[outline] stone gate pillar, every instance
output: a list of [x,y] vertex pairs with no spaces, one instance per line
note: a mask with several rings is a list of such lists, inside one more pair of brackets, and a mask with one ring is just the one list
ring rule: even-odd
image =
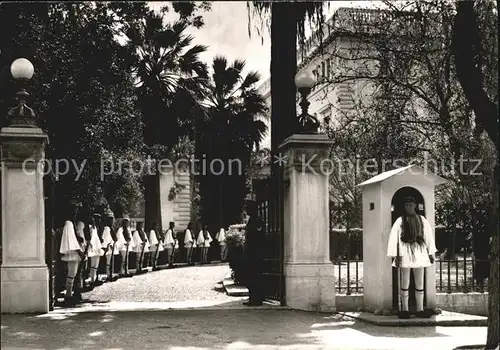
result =
[[44,148],[48,138],[42,130],[36,127],[26,127],[15,126],[2,128],[0,134],[2,169],[2,244],[1,289],[1,313],[44,313],[49,311],[49,274],[45,259],[44,197],[43,190],[43,169],[39,161],[44,159]]
[[329,249],[329,174],[331,164],[328,160],[329,150],[331,142],[326,135],[308,134],[296,134],[287,138],[280,147],[281,154],[285,157],[286,163],[284,171],[285,184],[284,199],[284,269],[286,289],[286,303],[289,307],[302,310],[330,312],[335,311],[335,285],[334,266],[330,260]]

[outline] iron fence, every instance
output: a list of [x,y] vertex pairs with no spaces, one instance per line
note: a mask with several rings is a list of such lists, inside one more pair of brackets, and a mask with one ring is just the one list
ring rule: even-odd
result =
[[472,292],[477,292],[484,293],[487,289],[489,269],[489,261],[485,259],[477,259],[466,252],[463,253],[463,258],[457,256],[456,259],[441,259],[435,262],[436,270],[436,284],[437,292],[446,293],[452,293],[461,292],[465,293]]
[[[436,227],[436,245],[439,252],[434,263],[436,279],[436,290],[440,293],[452,293],[487,292],[489,268],[489,261],[485,257],[488,247],[475,244],[469,229],[464,231],[460,226],[453,230],[442,227]],[[337,293],[349,295],[355,293],[363,293],[363,232],[359,214],[360,210],[359,206],[346,203],[336,203],[330,202],[330,259],[335,266],[336,276],[335,280]]]
[[[483,278],[489,267],[489,261],[484,259],[477,259],[466,253],[461,256],[453,260],[445,259],[437,259],[434,264],[436,277],[436,291],[439,293],[465,293],[476,292],[483,293],[487,292],[488,284],[488,278]],[[363,260],[357,258],[351,259],[348,255],[347,258],[337,259],[332,259],[332,262],[335,266],[336,276],[335,274],[336,293],[349,295],[363,293]]]

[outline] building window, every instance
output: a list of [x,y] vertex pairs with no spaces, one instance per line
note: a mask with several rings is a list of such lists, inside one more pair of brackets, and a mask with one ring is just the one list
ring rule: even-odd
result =
[[330,121],[331,113],[331,108],[329,107],[324,110],[320,112],[320,122],[325,122],[325,121],[329,122]]

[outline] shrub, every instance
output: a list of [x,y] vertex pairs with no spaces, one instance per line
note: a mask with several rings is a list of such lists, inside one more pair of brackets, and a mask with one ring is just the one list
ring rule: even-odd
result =
[[350,259],[351,260],[362,260],[363,256],[362,240],[363,230],[360,228],[353,228],[346,232],[346,229],[339,229],[335,228],[330,230],[330,260],[334,261]]
[[245,236],[245,231],[244,229],[245,225],[234,225],[230,226],[226,236],[226,241],[228,252],[228,257],[229,265],[232,271],[235,283],[244,284],[245,277],[245,258],[244,254]]
[[453,235],[453,231],[449,228],[439,225],[435,227],[435,240],[437,251],[442,252],[448,250],[450,254],[453,247],[454,244],[456,253],[460,252],[464,247],[468,249],[470,248],[470,240],[468,239],[469,233],[464,230],[460,227],[456,228],[455,244],[452,243],[454,239]]

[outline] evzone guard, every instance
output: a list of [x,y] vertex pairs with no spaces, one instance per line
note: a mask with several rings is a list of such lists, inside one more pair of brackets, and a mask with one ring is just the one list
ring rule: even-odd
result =
[[208,253],[210,245],[212,241],[212,238],[208,230],[208,226],[207,225],[203,225],[203,229],[199,232],[198,238],[196,244],[197,242],[198,247],[200,247],[201,257],[201,263],[204,264],[208,263]]
[[104,250],[102,249],[102,245],[101,240],[99,236],[98,230],[100,230],[101,219],[101,215],[97,213],[94,213],[92,219],[92,223],[90,226],[90,238],[88,256],[90,260],[90,284],[92,288],[96,286],[102,285],[102,281],[98,280],[98,272],[100,259],[104,254]]
[[149,237],[150,245],[152,270],[154,271],[158,270],[158,265],[157,265],[160,252],[164,250],[164,246],[160,243],[162,238],[158,236],[155,230],[156,227],[154,223],[150,225]]
[[216,236],[216,240],[218,241],[220,248],[220,258],[221,262],[225,262],[227,258],[227,253],[226,234],[224,228],[221,228],[217,234]]
[[122,225],[117,231],[117,245],[121,255],[122,259],[120,273],[120,277],[133,277],[129,272],[129,268],[128,264],[129,260],[129,254],[134,248],[132,237],[129,226],[129,221],[128,215],[122,219]]
[[169,222],[169,227],[165,233],[164,246],[168,254],[167,261],[168,261],[168,265],[169,267],[173,267],[174,261],[174,254],[176,242],[174,233],[175,223],[173,222]]
[[424,269],[431,266],[434,262],[434,256],[436,249],[431,227],[426,218],[420,215],[415,212],[416,202],[413,197],[406,197],[404,201],[405,209],[405,213],[395,221],[389,236],[387,256],[391,257],[393,260],[392,266],[398,268],[398,272],[400,293],[400,300],[398,317],[404,319],[410,318],[408,302],[409,296],[410,270],[413,270],[415,288],[416,310],[416,316],[420,318],[429,318],[433,313],[424,311]]
[[61,260],[67,263],[66,292],[64,299],[64,305],[73,305],[78,302],[75,298],[74,292],[78,269],[80,263],[83,259],[85,249],[83,240],[76,235],[74,224],[71,220],[67,220],[64,225],[59,252],[62,254]]
[[82,295],[81,295],[84,291],[88,291],[90,286],[87,286],[85,282],[86,270],[89,261],[88,256],[91,245],[89,241],[91,237],[88,237],[89,239],[85,236],[85,224],[81,221],[77,221],[76,226],[76,235],[79,242],[82,242],[83,248],[83,253],[81,261],[79,263],[78,269],[77,276],[75,280],[75,286],[74,299],[78,301],[78,302],[82,300]]
[[105,251],[106,261],[106,281],[111,282],[115,281],[117,277],[115,278],[113,274],[114,270],[115,257],[120,254],[118,247],[116,243],[116,236],[113,228],[114,220],[114,216],[113,212],[109,211],[106,216],[106,220],[105,225],[103,231],[103,246]]
[[196,247],[196,243],[193,238],[192,229],[192,224],[193,223],[189,222],[185,231],[184,240],[184,246],[186,250],[186,261],[189,267],[193,265],[192,260],[193,251]]
[[147,272],[144,265],[145,255],[149,252],[150,244],[148,239],[144,231],[143,226],[143,222],[137,222],[137,227],[133,234],[134,250],[137,256],[136,263],[136,274],[139,274]]

